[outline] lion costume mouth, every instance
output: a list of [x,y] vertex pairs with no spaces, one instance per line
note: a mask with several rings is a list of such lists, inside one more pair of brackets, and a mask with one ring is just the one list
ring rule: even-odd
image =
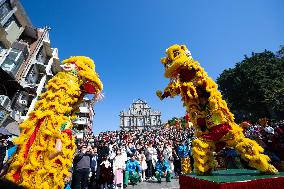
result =
[[170,78],[179,78],[181,82],[188,82],[192,81],[195,77],[197,72],[193,67],[189,67],[184,65],[179,62],[173,62],[175,63],[168,64],[166,68],[165,66],[165,77]]
[[195,78],[196,74],[197,71],[194,69],[189,69],[186,67],[181,67],[179,71],[179,77],[181,82],[189,82],[193,80]]

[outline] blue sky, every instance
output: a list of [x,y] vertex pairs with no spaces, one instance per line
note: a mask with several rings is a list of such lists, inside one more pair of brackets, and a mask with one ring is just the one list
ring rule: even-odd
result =
[[164,88],[169,81],[163,77],[163,67],[159,59],[164,56],[165,49],[174,44],[186,44],[195,59],[198,60],[212,78],[216,79],[224,69],[231,67],[243,59],[244,55],[249,55],[253,52],[260,52],[265,49],[276,51],[280,45],[284,45],[284,0],[240,0],[236,1],[220,0],[216,1],[204,0],[106,0],[86,0],[82,1],[74,0],[65,1],[47,0],[35,1],[23,0],[21,1],[34,25],[41,28],[48,24],[52,29],[50,33],[52,46],[59,48],[59,55],[62,60],[70,56],[83,55],[93,58],[96,63],[96,68],[104,84],[105,99],[95,105],[95,111],[94,132],[119,129],[119,111],[127,110],[132,101],[139,98],[146,100],[150,106],[161,111],[163,121],[175,116],[183,116],[185,111],[179,98],[160,101],[155,95],[155,91]]

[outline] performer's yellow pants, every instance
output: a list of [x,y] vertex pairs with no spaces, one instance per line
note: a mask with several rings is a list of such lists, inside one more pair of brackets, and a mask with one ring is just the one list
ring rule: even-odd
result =
[[183,174],[187,174],[192,172],[192,170],[190,166],[190,158],[188,157],[184,158],[181,158],[181,166],[182,172]]

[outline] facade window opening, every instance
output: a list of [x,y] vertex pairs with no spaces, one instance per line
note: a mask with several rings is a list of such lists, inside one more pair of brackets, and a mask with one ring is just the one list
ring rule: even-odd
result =
[[36,59],[37,61],[46,65],[47,65],[48,61],[50,58],[51,57],[48,57],[42,45],[41,47],[37,55],[36,54]]
[[9,27],[12,22],[15,22],[20,29],[21,25],[14,15],[12,15],[4,25],[4,29],[5,28]]
[[31,85],[36,84],[37,79],[37,75],[34,65],[32,65],[28,73],[26,78],[24,79],[26,80],[28,84],[33,84]]
[[15,76],[20,66],[24,61],[24,57],[23,52],[17,49],[11,49],[11,50],[1,66],[5,71],[9,72],[14,76]]
[[1,21],[8,15],[11,10],[12,12],[12,8],[9,2],[10,1],[5,1],[0,7],[0,21]]

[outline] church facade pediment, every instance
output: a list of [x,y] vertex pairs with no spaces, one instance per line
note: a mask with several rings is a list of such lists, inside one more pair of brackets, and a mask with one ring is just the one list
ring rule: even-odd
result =
[[124,112],[120,112],[120,128],[123,129],[147,129],[151,127],[157,127],[161,126],[161,112],[152,110],[150,106],[143,100],[139,99],[134,101],[133,102],[128,109],[129,110]]

